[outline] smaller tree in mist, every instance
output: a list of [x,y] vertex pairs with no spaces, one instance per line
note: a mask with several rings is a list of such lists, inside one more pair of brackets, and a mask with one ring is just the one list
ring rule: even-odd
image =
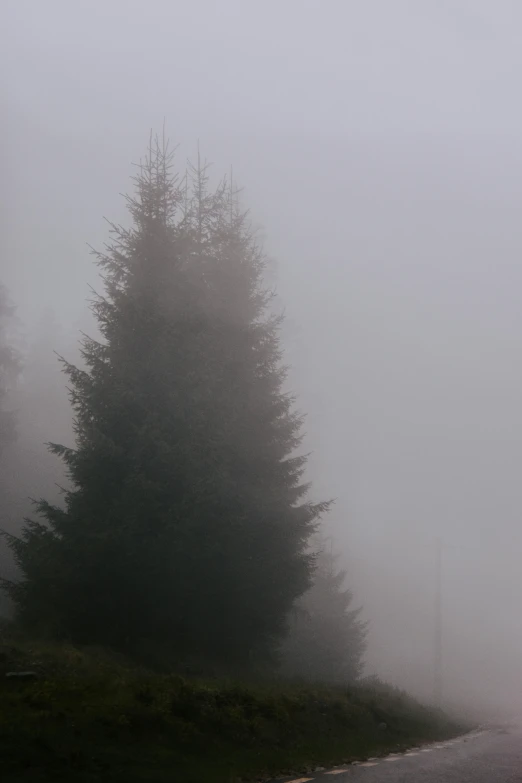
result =
[[13,346],[11,338],[11,329],[15,310],[9,299],[7,289],[0,283],[0,454],[6,446],[13,442],[16,436],[16,424],[11,397],[14,386],[21,369],[20,356]]
[[[10,492],[9,481],[12,465],[12,448],[17,436],[17,424],[14,408],[14,391],[21,369],[21,358],[13,343],[13,329],[15,308],[10,301],[7,289],[0,283],[0,527],[10,526],[12,506],[12,496]],[[5,541],[0,540],[0,579],[14,575],[12,556],[5,545]],[[4,615],[9,611],[10,607],[4,595],[0,595],[0,615]]]
[[100,643],[128,649],[146,643],[165,646],[176,655],[241,663],[271,649],[284,630],[289,609],[311,582],[311,559],[306,546],[326,503],[310,503],[302,477],[306,458],[295,453],[301,441],[301,416],[293,410],[293,398],[284,391],[285,374],[279,341],[280,319],[269,312],[270,292],[263,287],[264,258],[228,184],[209,190],[205,166],[192,167],[187,181],[178,181],[171,171],[172,159],[164,147],[156,143],[138,172],[135,195],[127,200],[133,224],[129,229],[113,226],[113,240],[106,252],[96,255],[104,275],[105,295],[95,299],[94,310],[103,339],[84,338],[83,346],[84,370],[65,362],[75,416],[76,448],[54,445],[51,450],[65,461],[71,482],[64,509],[42,501],[37,508],[44,521],[28,521],[21,538],[9,541],[24,577],[19,584],[8,586],[21,620],[33,625],[44,624],[56,634],[82,642]]
[[61,442],[72,439],[71,413],[61,365],[55,352],[78,355],[77,336],[71,337],[69,332],[62,328],[51,310],[46,309],[35,323],[33,330],[25,331],[23,358],[23,379],[16,387],[16,443],[5,451],[4,475],[0,475],[0,492],[5,493],[7,502],[5,519],[0,525],[17,534],[22,526],[24,517],[32,511],[31,497],[44,497],[55,503],[61,501],[61,488],[66,482],[63,466],[48,450],[45,445],[52,436]]
[[288,634],[281,649],[282,670],[284,674],[308,680],[341,683],[353,682],[362,675],[366,645],[367,624],[360,618],[362,608],[352,608],[353,598],[352,592],[345,587],[346,573],[336,567],[337,557],[325,547],[321,539],[315,539],[316,567],[313,585],[307,593],[297,601],[290,616]]

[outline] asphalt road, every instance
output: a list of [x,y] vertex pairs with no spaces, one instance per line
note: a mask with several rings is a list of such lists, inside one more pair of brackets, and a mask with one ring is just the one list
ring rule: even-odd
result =
[[287,779],[284,783],[312,781],[316,783],[351,783],[355,781],[359,783],[522,783],[522,727],[506,726],[501,728],[481,730],[449,742],[424,746],[405,753],[372,760],[364,763],[314,772],[306,776]]

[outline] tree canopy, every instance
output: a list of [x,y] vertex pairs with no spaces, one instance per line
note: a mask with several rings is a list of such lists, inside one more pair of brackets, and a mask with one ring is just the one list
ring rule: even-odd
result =
[[101,337],[85,336],[82,343],[83,369],[64,361],[74,414],[75,444],[50,444],[51,450],[65,461],[71,484],[60,507],[43,500],[37,504],[37,518],[27,521],[21,537],[9,540],[23,577],[19,583],[7,585],[21,620],[74,640],[130,648],[145,643],[163,645],[178,656],[200,656],[241,663],[272,650],[283,633],[290,608],[311,583],[313,563],[307,543],[328,503],[310,501],[303,475],[307,459],[300,451],[303,420],[285,386],[286,375],[279,338],[281,316],[270,311],[271,293],[263,283],[266,261],[230,181],[210,189],[207,167],[198,162],[182,178],[175,175],[168,145],[155,141],[135,178],[135,193],[127,198],[131,227],[111,224],[111,239],[104,251],[95,253],[106,290],[92,302]]

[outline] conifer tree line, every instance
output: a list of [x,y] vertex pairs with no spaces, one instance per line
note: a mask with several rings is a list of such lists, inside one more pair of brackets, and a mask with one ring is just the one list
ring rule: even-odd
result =
[[[81,343],[82,367],[62,359],[74,420],[74,444],[50,443],[50,451],[64,462],[69,481],[59,504],[42,498],[18,535],[5,534],[19,571],[18,579],[3,579],[3,586],[15,606],[17,623],[31,631],[82,644],[105,645],[131,654],[156,649],[173,661],[200,661],[239,667],[279,660],[290,675],[313,678],[328,669],[328,678],[352,680],[360,675],[366,629],[343,586],[344,574],[336,574],[312,546],[330,502],[314,500],[304,476],[303,420],[287,387],[280,336],[281,316],[272,312],[272,294],[264,282],[266,260],[230,180],[210,188],[207,166],[199,162],[179,177],[167,144],[154,140],[134,180],[134,193],[127,198],[130,227],[110,224],[110,242],[95,255],[104,286],[91,303],[100,337],[84,336]],[[304,644],[318,664],[306,669],[300,658]],[[296,611],[305,608],[306,621],[295,622]],[[322,649],[334,645],[334,665]]]

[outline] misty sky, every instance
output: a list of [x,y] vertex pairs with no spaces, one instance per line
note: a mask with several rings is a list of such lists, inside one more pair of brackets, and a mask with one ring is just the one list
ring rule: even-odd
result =
[[446,543],[444,582],[446,683],[451,691],[507,698],[522,675],[522,523],[522,362],[522,238],[519,213],[522,200],[522,109],[520,103],[522,5],[516,0],[320,0],[141,0],[3,0],[3,50],[2,239],[1,272],[30,330],[49,306],[72,333],[89,322],[85,309],[89,284],[99,286],[86,243],[100,247],[108,233],[103,218],[126,221],[121,192],[130,189],[131,163],[144,154],[150,129],[165,126],[179,149],[180,166],[195,155],[197,139],[218,175],[232,167],[275,265],[279,292],[288,314],[287,341],[293,384],[308,415],[308,443],[313,452],[310,469],[318,495],[338,498],[329,525],[349,566],[349,578],[372,623],[369,665],[396,681],[429,693],[434,573],[434,539],[440,535]]

